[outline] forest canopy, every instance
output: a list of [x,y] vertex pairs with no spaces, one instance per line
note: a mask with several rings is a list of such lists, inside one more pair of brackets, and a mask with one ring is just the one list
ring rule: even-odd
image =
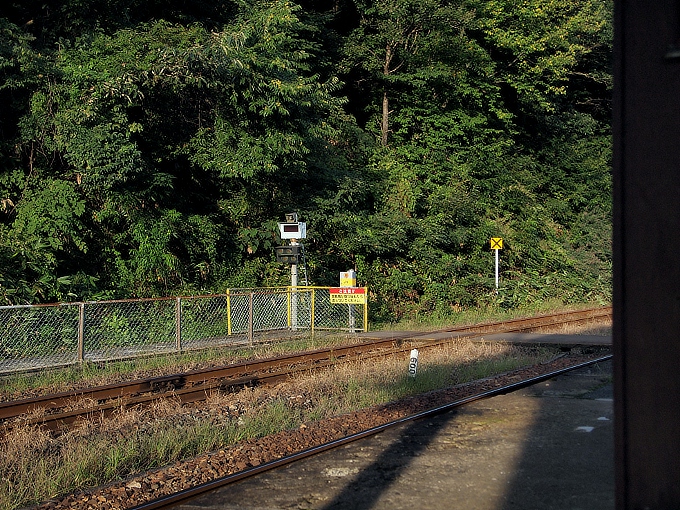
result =
[[[409,313],[441,314],[494,301],[508,308],[552,297],[566,302],[609,301],[611,294],[611,108],[612,0],[336,0],[332,2],[273,0],[207,0],[200,2],[121,0],[65,0],[55,3],[9,0],[0,10],[0,304],[13,304],[220,292],[229,287],[285,285],[290,283],[289,268],[277,262],[273,248],[281,243],[275,223],[292,210],[308,225],[305,251],[310,285],[336,285],[339,271],[356,268],[360,283],[370,286],[373,318],[392,320]],[[503,237],[500,292],[495,294],[490,237]]]

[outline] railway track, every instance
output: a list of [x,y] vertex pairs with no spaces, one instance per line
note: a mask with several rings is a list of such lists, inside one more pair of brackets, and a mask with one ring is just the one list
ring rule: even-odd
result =
[[569,354],[546,363],[513,371],[509,373],[388,404],[311,424],[304,428],[292,430],[250,441],[184,462],[175,464],[164,470],[144,474],[116,485],[105,487],[94,491],[72,495],[60,501],[55,501],[38,506],[35,510],[59,509],[84,510],[97,501],[104,508],[116,508],[138,510],[152,510],[174,508],[194,498],[225,486],[313,456],[415,420],[431,417],[474,402],[514,391],[590,365],[611,360],[611,354]]
[[548,371],[539,375],[528,376],[518,381],[505,384],[501,384],[497,387],[476,393],[472,393],[464,397],[375,426],[304,450],[236,473],[221,477],[206,483],[155,499],[134,507],[133,510],[157,510],[173,508],[179,504],[195,498],[200,495],[218,489],[222,487],[313,456],[321,453],[368,437],[406,423],[425,418],[429,418],[477,401],[509,393],[593,364],[605,362],[611,359],[612,355],[605,355],[586,361],[576,362],[568,366]]
[[[513,320],[442,329],[435,332],[446,336],[445,340],[433,341],[424,340],[423,337],[433,335],[432,331],[420,333],[400,333],[390,334],[383,338],[369,338],[362,343],[321,349],[255,361],[247,361],[236,364],[109,385],[0,403],[0,419],[7,430],[16,419],[37,412],[44,412],[40,417],[24,418],[16,422],[22,425],[40,425],[54,431],[66,429],[79,420],[95,416],[108,416],[122,407],[145,405],[162,398],[175,398],[186,404],[203,400],[216,391],[230,391],[236,388],[261,384],[272,384],[288,378],[302,371],[318,370],[340,362],[379,356],[389,356],[410,351],[414,346],[420,349],[435,348],[459,338],[468,338],[492,333],[523,332],[562,325],[603,320],[611,317],[611,307],[601,307],[569,312],[563,312]],[[77,403],[88,402],[87,407]]]

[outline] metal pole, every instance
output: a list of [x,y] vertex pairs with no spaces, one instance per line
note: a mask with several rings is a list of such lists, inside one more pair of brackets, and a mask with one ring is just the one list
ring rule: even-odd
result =
[[181,337],[182,323],[181,312],[181,298],[177,296],[176,300],[175,311],[175,350],[180,353],[182,348]]
[[497,291],[499,287],[499,250],[495,248],[495,285]]
[[364,332],[368,332],[368,288],[364,286],[366,299],[363,306],[363,328]]
[[[297,313],[298,309],[298,298],[297,294],[298,278],[298,264],[291,264],[291,285],[292,289],[291,302],[291,315],[292,329],[297,331],[298,321]],[[291,239],[291,246],[296,246],[299,244],[296,239]]]
[[248,341],[250,345],[253,345],[254,339],[254,320],[253,291],[251,291],[249,295],[248,318]]
[[230,289],[227,289],[226,293],[227,305],[227,323],[228,335],[232,334],[231,308],[231,302]]
[[85,322],[85,303],[81,303],[79,306],[79,318],[78,335],[78,339],[77,356],[80,363],[84,362],[84,344]]
[[315,328],[315,290],[316,289],[312,288],[311,297],[311,334],[314,338]]

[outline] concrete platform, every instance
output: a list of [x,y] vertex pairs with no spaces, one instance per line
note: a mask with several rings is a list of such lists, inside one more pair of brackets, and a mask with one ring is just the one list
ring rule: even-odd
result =
[[614,453],[611,366],[609,362],[564,375],[518,392],[481,401],[437,417],[408,424],[249,480],[245,480],[179,506],[182,510],[244,509],[369,509],[392,510],[406,509],[527,510],[601,510],[614,508]]
[[[573,346],[577,345],[600,346],[612,346],[612,335],[565,334],[539,333],[499,333],[472,337],[469,341],[499,341],[520,344],[537,344]],[[397,337],[404,340],[435,341],[467,337],[468,335],[454,332],[436,332],[384,331],[363,333],[356,335],[364,339],[386,339]]]
[[483,339],[489,341],[502,341],[515,344],[533,344],[554,345],[575,346],[579,345],[590,346],[612,346],[612,335],[585,335],[563,334],[518,333],[501,333],[484,336]]

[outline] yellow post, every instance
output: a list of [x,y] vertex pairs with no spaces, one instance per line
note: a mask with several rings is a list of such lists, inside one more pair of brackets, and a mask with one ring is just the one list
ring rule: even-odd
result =
[[315,290],[316,289],[312,288],[311,307],[311,332],[312,336],[314,335],[315,319]]

